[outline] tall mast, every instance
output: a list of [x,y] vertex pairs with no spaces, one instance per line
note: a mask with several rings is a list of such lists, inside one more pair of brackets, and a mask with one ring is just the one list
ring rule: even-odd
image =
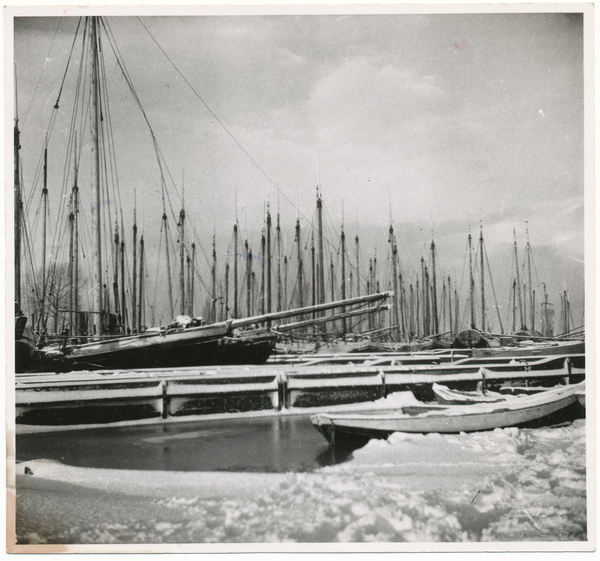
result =
[[514,251],[516,271],[516,294],[518,298],[518,303],[521,327],[519,328],[522,330],[527,330],[524,321],[521,287],[519,271],[519,263],[518,258],[516,237],[516,233],[514,233],[515,238],[514,243]]
[[68,306],[69,320],[71,335],[73,334],[73,298],[74,294],[73,279],[73,261],[74,257],[73,253],[74,247],[74,215],[73,208],[71,208],[68,218],[69,222],[69,255],[68,268],[69,290],[69,302]]
[[196,250],[196,246],[194,242],[192,244],[191,273],[190,272],[189,290],[189,299],[188,297],[189,305],[189,314],[192,318],[194,315],[194,286],[195,272]]
[[551,326],[550,321],[550,310],[549,306],[551,305],[548,301],[548,296],[545,282],[543,283],[544,293],[544,301],[542,304],[542,332],[543,336],[548,337],[553,337],[554,333],[554,327],[553,322]]
[[445,304],[447,296],[445,279],[442,277],[442,283],[441,303],[440,307],[441,311],[441,331],[445,333],[446,327],[446,308]]
[[[452,336],[454,332],[453,318],[452,313],[452,291],[451,278],[449,274],[448,276],[448,308],[449,320],[449,324],[451,335]],[[456,312],[456,306],[455,308],[455,314]]]
[[533,289],[531,294],[532,296],[532,305],[531,312],[532,320],[531,329],[535,331],[535,299],[536,301],[535,294],[535,289]]
[[420,319],[420,297],[419,282],[418,273],[415,284],[415,328],[417,337],[420,337],[422,333]]
[[266,241],[265,235],[263,230],[261,237],[261,252],[260,254],[262,259],[261,276],[261,300],[260,298],[261,305],[260,307],[262,316],[265,314],[266,300],[266,289],[265,276],[266,270],[265,265]]
[[406,332],[406,290],[404,286],[404,281],[402,273],[399,271],[399,279],[400,301],[399,300],[400,307],[400,338],[402,338]]
[[247,239],[245,241],[245,247],[247,258],[246,275],[247,307],[247,317],[252,316],[252,303],[251,292],[252,270],[252,253],[249,247]]
[[137,230],[136,215],[135,192],[134,193],[134,205],[133,228],[133,261],[132,284],[132,331],[136,332],[138,328],[137,315],[137,264],[136,260],[137,256]]
[[429,271],[426,262],[424,268],[425,273],[424,282],[424,299],[425,315],[427,323],[426,332],[428,335],[432,335],[431,310],[431,296],[430,292],[431,286],[429,278]]
[[114,247],[113,284],[113,296],[115,300],[115,311],[118,317],[120,313],[119,282],[119,273],[118,275],[119,267],[119,253],[120,239],[118,229],[118,224],[115,222]]
[[48,197],[47,180],[47,139],[44,151],[44,170],[42,196],[43,211],[43,222],[42,245],[42,291],[41,314],[41,318],[40,318],[43,330],[46,326],[46,307],[45,303],[46,297],[46,262],[47,240],[47,201]]
[[432,238],[431,247],[432,277],[432,305],[433,327],[433,332],[438,335],[439,332],[439,321],[437,303],[436,273],[436,253],[435,244]]
[[22,211],[19,152],[20,148],[20,132],[18,126],[18,108],[16,86],[16,65],[15,67],[15,114],[14,137],[14,220],[15,253],[14,256],[15,280],[15,315],[21,314],[21,231]]
[[277,237],[277,311],[282,311],[282,289],[281,282],[282,284],[281,267],[281,237],[280,220],[279,211],[277,214],[276,239]]
[[[317,288],[316,267],[315,254],[314,235],[314,231],[311,234],[311,270],[312,274],[311,278],[312,300],[312,304],[314,307],[317,303],[317,293],[316,286]],[[316,312],[312,312],[313,319],[317,318],[316,317]]]
[[474,294],[474,283],[472,265],[472,239],[471,234],[469,231],[468,240],[469,262],[470,293],[470,311],[471,329],[476,329],[475,322]]
[[296,230],[297,253],[298,257],[298,295],[299,303],[298,307],[302,308],[304,304],[303,301],[303,269],[302,258],[301,235],[300,221],[297,217]]
[[564,304],[564,325],[563,332],[564,334],[568,334],[570,330],[570,326],[569,309],[570,306],[568,297],[568,293],[565,289],[564,292],[563,290],[564,294],[563,300]]
[[225,265],[225,316],[221,319],[228,319],[229,303],[229,271],[230,267],[229,262],[226,262]]
[[79,251],[78,222],[79,208],[78,195],[79,191],[78,186],[78,160],[77,137],[75,133],[74,145],[75,149],[74,184],[73,189],[74,230],[73,263],[73,273],[72,282],[74,289],[73,307],[70,308],[75,311],[75,328],[73,332],[74,335],[79,335],[79,324],[77,312],[79,311]]
[[233,302],[233,318],[237,319],[239,317],[238,310],[238,228],[237,223],[234,226],[234,279]]
[[415,325],[415,302],[414,289],[412,281],[409,286],[410,301],[409,304],[409,335],[411,341],[416,334]]
[[98,335],[103,335],[103,315],[104,311],[102,289],[102,269],[101,216],[100,154],[99,137],[101,125],[100,97],[100,85],[99,80],[100,72],[99,65],[97,27],[98,18],[94,16],[91,20],[91,55],[92,67],[91,84],[93,96],[91,120],[91,136],[92,150],[95,156],[92,168],[93,182],[95,189],[95,255],[96,269],[95,273],[96,301],[96,311],[98,315],[98,326],[97,331]]
[[187,308],[186,311],[186,315],[193,317],[193,313],[191,303],[191,285],[192,273],[191,258],[189,254],[186,257],[186,304]]
[[137,308],[138,306],[137,321],[137,331],[141,332],[142,323],[143,319],[143,296],[144,282],[143,284],[144,276],[144,244],[143,233],[140,238],[139,251],[140,258],[139,263],[139,286]]
[[454,298],[455,302],[454,306],[455,312],[455,326],[454,331],[457,335],[459,331],[460,322],[459,311],[460,309],[458,293],[455,287],[454,294]]
[[374,263],[374,287],[376,292],[380,292],[380,286],[378,273],[377,262],[377,252],[375,248]]
[[513,295],[512,299],[513,303],[512,312],[512,326],[513,334],[516,330],[516,289],[517,283],[516,279],[513,279],[513,285],[512,289]]
[[[374,293],[374,277],[373,260],[371,257],[369,260],[369,280],[367,289],[367,293],[370,294]],[[369,314],[369,329],[373,329],[374,325],[373,321],[374,321],[372,314]]]
[[318,276],[318,303],[320,304],[325,303],[324,257],[323,240],[323,231],[322,208],[322,197],[317,189],[317,207],[318,229],[318,270],[317,268]]
[[[330,254],[330,279],[331,301],[335,301],[335,286],[334,273],[333,256],[334,255]],[[334,323],[334,331],[335,329],[335,321]],[[333,310],[331,314],[334,314]]]
[[394,331],[396,334],[396,341],[400,341],[399,299],[398,286],[397,252],[397,250],[393,227],[390,223],[389,232],[389,242],[391,246],[392,260],[393,288],[394,292],[393,313],[393,323]]
[[[342,277],[341,288],[341,296],[342,300],[346,300],[346,270],[345,265],[346,257],[345,236],[344,229],[342,223],[341,234],[341,273]],[[347,330],[346,320],[345,317],[342,321],[342,331],[344,335]],[[345,307],[342,307],[342,313],[345,313],[346,309]]]
[[288,303],[287,297],[288,277],[288,260],[287,255],[284,255],[284,270],[283,293],[283,304],[287,309]]
[[113,251],[114,255],[113,270],[113,297],[115,300],[115,312],[118,318],[119,317],[120,311],[121,301],[119,297],[119,247],[120,243],[119,232],[119,226],[116,220],[115,223],[115,235],[113,239],[115,243]]
[[174,319],[173,293],[172,288],[172,281],[170,261],[169,241],[168,230],[168,225],[164,199],[164,194],[163,197],[163,212],[162,219],[165,236],[165,248],[166,252],[167,272],[168,298],[170,319]]
[[532,282],[531,265],[531,248],[529,240],[528,225],[527,227],[527,239],[526,252],[527,256],[528,276],[528,286],[530,313],[530,328],[533,330],[535,327],[535,317],[534,294]]
[[486,324],[485,320],[486,316],[485,295],[484,290],[484,249],[483,244],[482,225],[480,225],[480,235],[479,242],[480,248],[481,276],[481,319],[482,331],[486,331]]
[[358,233],[355,237],[356,260],[356,297],[360,296],[360,273],[359,250],[359,238]]
[[123,326],[123,332],[126,333],[127,317],[126,309],[125,286],[125,242],[122,238],[120,245],[120,262],[121,274],[120,278],[121,286],[121,311],[122,317],[121,322]]
[[180,242],[180,291],[181,299],[180,306],[181,314],[186,314],[185,295],[185,279],[184,277],[185,271],[185,211],[182,205],[179,216]]
[[217,321],[217,310],[216,306],[217,301],[216,288],[216,270],[217,262],[216,247],[216,243],[215,234],[213,234],[213,250],[212,255],[213,259],[212,270],[212,321],[215,322]]
[[271,254],[271,218],[269,205],[267,205],[266,231],[266,253],[267,267],[266,272],[267,276],[266,287],[267,299],[266,303],[267,313],[272,313],[272,280],[271,267],[272,263]]
[[429,334],[428,328],[427,307],[427,284],[425,276],[425,261],[423,256],[421,256],[421,289],[422,329],[422,334],[426,336]]

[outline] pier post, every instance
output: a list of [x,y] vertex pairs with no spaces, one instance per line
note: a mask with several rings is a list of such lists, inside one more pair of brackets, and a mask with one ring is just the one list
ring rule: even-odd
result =
[[161,418],[165,420],[168,416],[169,398],[167,394],[167,389],[168,383],[165,379],[161,382],[162,394],[162,405]]

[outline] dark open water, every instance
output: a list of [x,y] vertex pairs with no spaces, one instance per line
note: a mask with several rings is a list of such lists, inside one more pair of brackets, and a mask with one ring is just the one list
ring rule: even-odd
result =
[[17,435],[16,450],[17,461],[40,459],[54,460],[71,466],[116,469],[183,471],[224,471],[291,472],[310,471],[319,467],[345,461],[351,457],[349,452],[330,449],[325,440],[312,425],[308,416],[241,418],[126,427],[116,427]]

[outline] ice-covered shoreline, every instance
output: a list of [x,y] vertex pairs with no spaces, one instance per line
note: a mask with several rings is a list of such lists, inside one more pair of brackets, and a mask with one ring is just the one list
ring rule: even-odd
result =
[[[566,427],[542,429],[504,429],[491,432],[447,436],[394,434],[386,441],[373,441],[354,453],[350,461],[311,472],[270,474],[214,472],[210,473],[101,470],[37,461],[17,464],[17,534],[22,544],[86,544],[347,543],[367,543],[577,542],[584,547],[587,537],[586,464],[586,439],[585,420],[579,420]],[[23,475],[27,466],[34,475]]]

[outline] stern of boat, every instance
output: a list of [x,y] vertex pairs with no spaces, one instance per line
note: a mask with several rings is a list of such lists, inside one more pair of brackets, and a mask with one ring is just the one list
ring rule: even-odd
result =
[[338,449],[351,450],[355,450],[365,446],[372,436],[349,431],[345,429],[341,430],[337,427],[329,416],[320,414],[311,415],[311,421],[315,427],[326,439],[330,447],[334,447]]

